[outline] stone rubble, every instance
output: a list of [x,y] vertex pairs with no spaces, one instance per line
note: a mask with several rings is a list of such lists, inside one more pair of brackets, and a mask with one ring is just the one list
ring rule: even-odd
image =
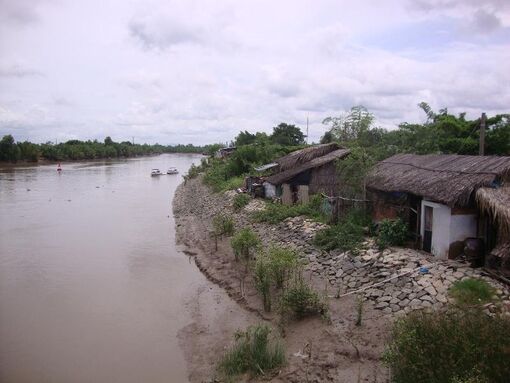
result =
[[[363,295],[364,299],[372,301],[375,308],[389,314],[399,314],[422,308],[440,308],[449,301],[448,289],[455,281],[467,278],[480,278],[494,286],[499,297],[505,305],[510,306],[510,291],[508,287],[483,274],[482,270],[471,268],[468,264],[449,260],[438,260],[425,252],[404,248],[389,248],[380,253],[371,239],[367,241],[358,255],[335,251],[323,252],[313,246],[311,242],[316,232],[328,226],[303,217],[288,218],[278,225],[255,225],[254,227],[265,243],[279,243],[298,249],[305,255],[307,263],[306,269],[328,281],[332,292],[338,295],[364,288],[358,293]],[[427,267],[426,273],[419,270],[423,267]],[[374,287],[369,286],[384,282]]]

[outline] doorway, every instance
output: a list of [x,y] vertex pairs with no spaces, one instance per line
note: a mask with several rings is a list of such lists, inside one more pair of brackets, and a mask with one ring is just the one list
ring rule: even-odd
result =
[[432,238],[433,220],[433,207],[429,206],[425,206],[424,215],[424,231],[423,246],[423,250],[430,253],[431,251]]

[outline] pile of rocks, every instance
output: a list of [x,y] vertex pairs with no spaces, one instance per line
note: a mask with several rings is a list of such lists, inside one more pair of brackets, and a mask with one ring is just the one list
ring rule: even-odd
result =
[[509,301],[510,292],[507,287],[489,277],[485,276],[479,269],[474,269],[465,264],[459,262],[438,260],[425,253],[411,249],[395,248],[386,249],[382,252],[376,250],[371,242],[366,242],[366,248],[356,257],[345,253],[333,255],[329,254],[323,254],[318,257],[310,257],[309,270],[326,278],[337,290],[338,295],[350,292],[356,292],[363,295],[366,300],[374,301],[375,308],[387,313],[407,312],[414,309],[421,308],[439,307],[448,302],[448,289],[455,281],[470,277],[483,279],[495,287],[498,295],[504,301]]

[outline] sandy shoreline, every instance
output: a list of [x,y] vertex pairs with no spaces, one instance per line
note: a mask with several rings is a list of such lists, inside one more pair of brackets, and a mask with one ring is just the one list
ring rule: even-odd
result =
[[[234,332],[255,323],[266,322],[276,328],[278,319],[276,314],[263,312],[262,302],[255,290],[251,277],[246,278],[244,297],[240,292],[240,264],[235,263],[228,239],[219,240],[218,251],[214,250],[214,241],[210,238],[211,220],[215,214],[222,212],[235,215],[236,227],[251,226],[266,243],[273,242],[290,245],[302,241],[289,237],[289,233],[280,233],[274,226],[250,223],[247,212],[235,213],[231,206],[231,200],[228,195],[211,193],[198,177],[179,186],[174,196],[173,207],[176,223],[176,239],[183,251],[191,257],[204,275],[217,286],[216,303],[206,302],[203,292],[199,291],[189,305],[192,314],[193,322],[180,331],[179,338],[188,364],[190,382],[213,382],[215,366],[222,352],[230,343]],[[286,346],[288,364],[269,381],[278,382],[349,382],[353,381],[384,382],[388,380],[388,372],[380,358],[388,332],[389,320],[379,311],[372,308],[370,304],[364,305],[364,320],[361,327],[355,326],[356,316],[356,299],[353,295],[342,298],[329,300],[331,323],[319,318],[311,318],[299,321],[291,321],[286,328],[284,341]],[[307,272],[307,276],[317,289],[324,290],[328,285],[328,281]],[[303,241],[301,250],[309,252],[308,244]],[[222,291],[226,292],[230,298],[225,297]]]

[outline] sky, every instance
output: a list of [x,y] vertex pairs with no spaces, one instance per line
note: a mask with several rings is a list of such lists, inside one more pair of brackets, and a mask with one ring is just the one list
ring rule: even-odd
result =
[[39,142],[111,137],[115,140],[168,144],[202,144],[231,141],[241,130],[270,132],[280,122],[294,124],[305,130],[309,120],[309,142],[318,141],[328,128],[321,123],[327,116],[340,116],[355,105],[363,105],[374,114],[378,126],[393,130],[402,122],[424,122],[426,116],[416,105],[424,100],[435,110],[446,107],[453,113],[466,112],[468,117],[475,118],[485,111],[490,115],[510,112],[510,0],[388,0],[382,1],[304,0],[0,0],[0,135],[12,134],[16,140]]

